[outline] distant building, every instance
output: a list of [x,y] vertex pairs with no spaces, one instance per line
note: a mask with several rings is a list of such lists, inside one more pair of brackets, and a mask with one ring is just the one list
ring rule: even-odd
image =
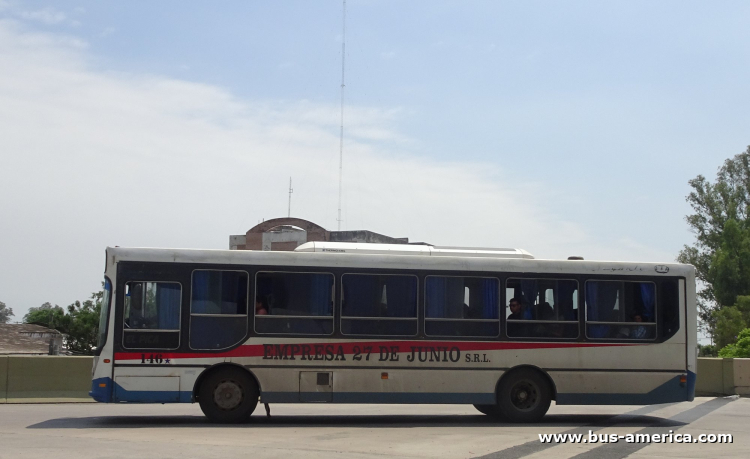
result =
[[230,235],[229,248],[235,250],[292,251],[298,246],[307,242],[316,241],[349,242],[384,243],[389,244],[409,244],[408,238],[396,238],[387,236],[367,230],[339,231],[329,231],[319,225],[304,219],[294,218],[277,218],[262,222],[249,230],[243,235]]
[[0,355],[10,355],[14,354],[29,355],[56,355],[60,354],[63,348],[63,334],[56,330],[39,325],[29,324],[0,324]]

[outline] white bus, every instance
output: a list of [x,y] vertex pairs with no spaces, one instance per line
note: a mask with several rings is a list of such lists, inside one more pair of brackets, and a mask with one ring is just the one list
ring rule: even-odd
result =
[[652,404],[693,400],[696,368],[696,303],[694,267],[678,264],[536,259],[523,250],[442,248],[429,246],[308,242],[293,252],[107,248],[99,344],[94,362],[91,397],[100,402],[199,403],[208,419],[218,422],[240,422],[247,419],[259,403],[415,403],[472,404],[483,413],[516,422],[535,422],[544,416],[552,400],[559,404]]

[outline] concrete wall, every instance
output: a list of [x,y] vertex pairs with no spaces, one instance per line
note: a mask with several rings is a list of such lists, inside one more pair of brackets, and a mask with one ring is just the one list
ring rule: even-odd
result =
[[18,403],[84,401],[93,401],[88,395],[91,385],[91,376],[93,361],[92,357],[80,356],[0,356],[0,403]]
[[7,397],[8,368],[8,364],[9,356],[0,356],[0,403],[6,403]]
[[735,395],[750,396],[750,359],[698,358],[697,369],[696,396]]

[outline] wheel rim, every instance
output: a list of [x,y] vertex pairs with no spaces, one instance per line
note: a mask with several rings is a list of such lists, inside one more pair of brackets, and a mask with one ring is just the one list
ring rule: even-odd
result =
[[522,411],[526,411],[534,409],[538,405],[540,394],[537,385],[530,381],[520,381],[511,388],[510,395],[511,402],[515,408]]
[[214,401],[217,407],[226,411],[235,409],[242,403],[243,397],[243,392],[241,387],[236,381],[223,381],[217,385],[214,391]]

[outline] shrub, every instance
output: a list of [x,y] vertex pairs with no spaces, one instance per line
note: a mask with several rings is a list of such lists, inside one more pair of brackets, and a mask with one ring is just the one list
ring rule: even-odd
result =
[[719,351],[719,356],[726,358],[750,358],[750,328],[746,328],[741,331],[737,337],[736,343],[727,345]]

